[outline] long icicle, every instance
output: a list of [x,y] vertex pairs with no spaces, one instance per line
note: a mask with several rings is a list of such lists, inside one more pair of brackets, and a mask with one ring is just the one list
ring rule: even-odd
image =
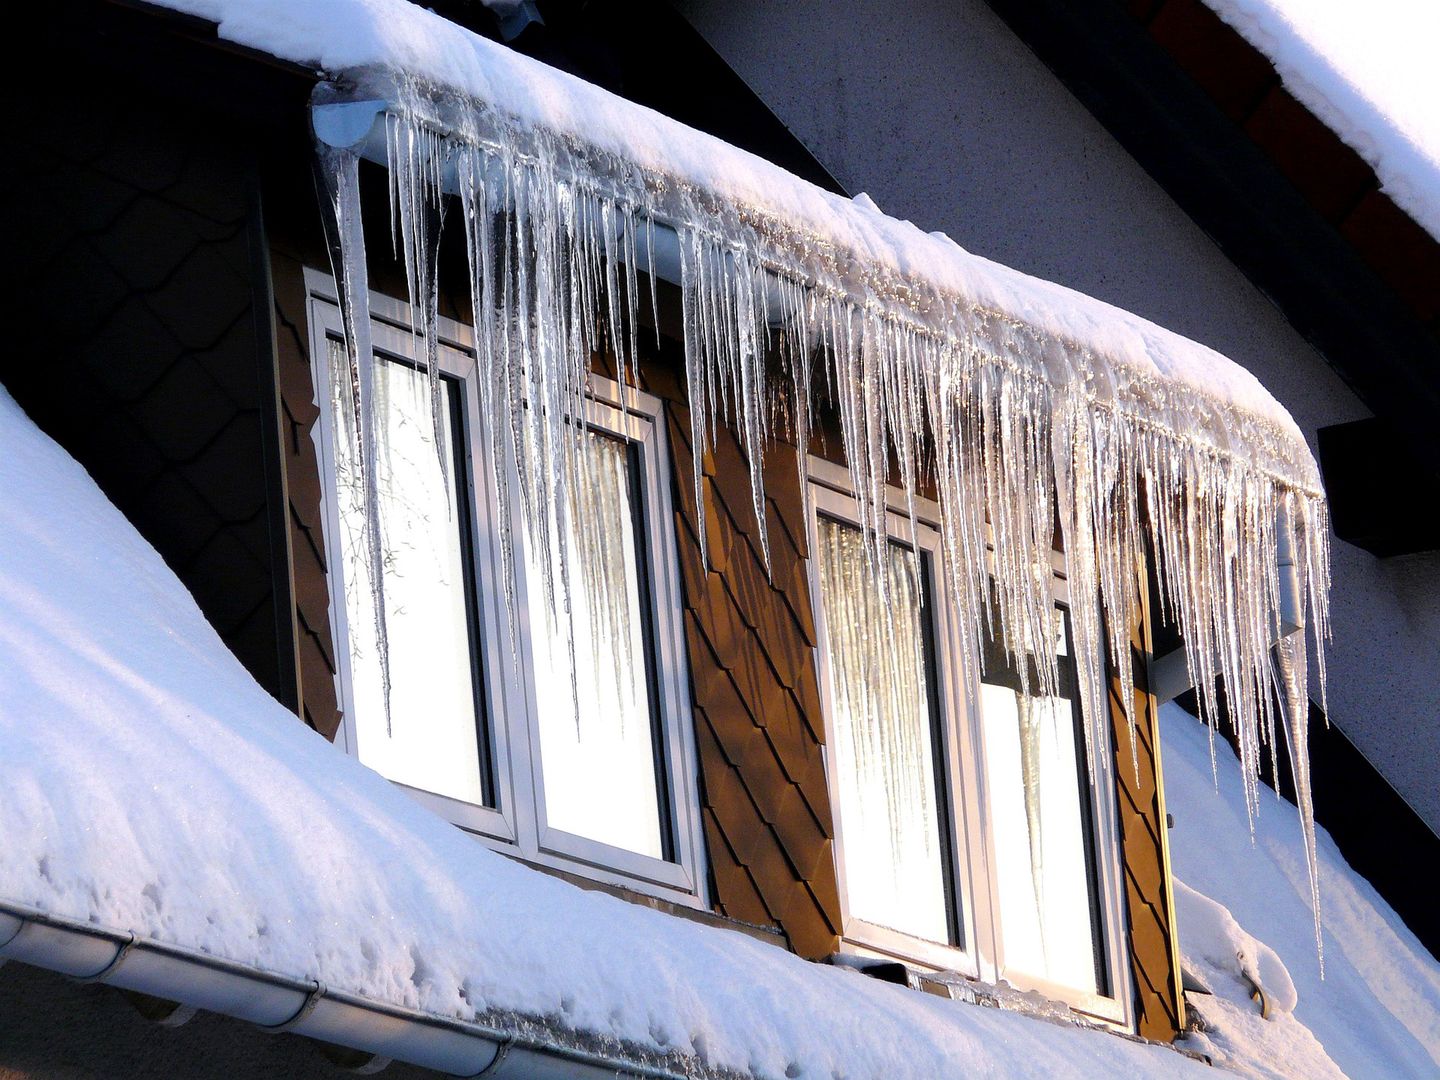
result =
[[392,734],[391,701],[391,679],[384,580],[383,522],[378,488],[377,413],[375,402],[375,370],[370,326],[368,277],[359,188],[359,158],[351,150],[322,147],[316,178],[322,194],[322,215],[339,300],[346,347],[348,384],[339,398],[351,406],[356,444],[351,455],[360,470],[364,505],[363,544],[368,573],[387,734]]

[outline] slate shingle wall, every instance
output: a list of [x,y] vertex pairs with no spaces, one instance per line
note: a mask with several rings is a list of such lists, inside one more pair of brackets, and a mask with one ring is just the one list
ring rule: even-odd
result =
[[42,97],[20,101],[0,177],[0,246],[6,253],[0,293],[11,307],[0,363],[0,380],[37,423],[81,463],[183,581],[222,638],[266,689],[288,705],[296,697],[283,623],[287,568],[273,528],[270,352],[251,297],[255,282],[252,165],[244,143],[213,121],[203,125],[180,106],[133,92],[98,94],[83,81],[50,80]]

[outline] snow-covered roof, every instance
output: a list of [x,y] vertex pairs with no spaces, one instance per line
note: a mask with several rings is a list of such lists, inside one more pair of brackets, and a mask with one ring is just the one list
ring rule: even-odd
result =
[[1383,190],[1433,236],[1440,240],[1440,77],[1435,51],[1440,38],[1440,4],[1417,0],[1206,0],[1207,5],[1273,63],[1285,87],[1374,169]]
[[[566,884],[489,851],[306,728],[258,687],[224,646],[173,574],[78,466],[0,393],[0,712],[0,939],[6,910],[25,909],[272,976],[447,1020],[540,1030],[684,1070],[729,1068],[762,1077],[988,1077],[1213,1076],[1214,1072],[1165,1049],[886,985],[848,970],[812,964],[740,933],[701,926]],[[1179,888],[1181,950],[1216,996],[1195,1001],[1209,1028],[1195,1042],[1225,1067],[1253,1077],[1370,1076],[1422,1075],[1440,1060],[1440,967],[1320,832],[1320,858],[1329,896],[1330,978],[1321,982],[1309,943],[1303,839],[1291,813],[1266,811],[1252,843],[1240,767],[1222,745],[1216,790],[1204,728],[1169,705],[1164,716],[1168,803],[1176,815]],[[1273,1021],[1260,1019],[1247,977],[1259,981],[1278,1005]]]
[[1208,1075],[1204,1067],[1169,1050],[886,985],[847,969],[817,965],[738,932],[699,925],[551,878],[489,850],[311,731],[265,693],[226,649],[177,579],[80,467],[0,394],[0,751],[0,910],[16,906],[352,995],[454,1021],[537,1027],[580,1041],[654,1055],[680,1071],[726,1070],[769,1078],[993,1076]]

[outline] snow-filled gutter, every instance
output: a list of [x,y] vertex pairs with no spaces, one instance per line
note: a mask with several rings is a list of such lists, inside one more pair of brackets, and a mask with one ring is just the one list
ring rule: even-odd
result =
[[329,988],[322,983],[296,979],[136,935],[62,917],[0,900],[0,962],[14,960],[54,971],[80,981],[100,983],[247,1021],[273,1033],[287,1032],[372,1054],[376,1059],[397,1060],[459,1076],[522,1080],[633,1077],[649,1080],[680,1080],[698,1075],[692,1062],[682,1069],[645,1061],[620,1051],[596,1051],[566,1041],[562,1033],[534,1021],[512,1029],[435,1016]]

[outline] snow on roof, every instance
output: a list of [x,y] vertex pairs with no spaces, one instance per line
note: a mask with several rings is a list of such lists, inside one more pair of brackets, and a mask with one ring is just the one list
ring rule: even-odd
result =
[[1435,56],[1440,37],[1440,4],[1427,0],[1206,0],[1207,5],[1273,63],[1285,87],[1375,170],[1383,190],[1433,236],[1440,240],[1440,65]]
[[[1377,1080],[1440,1075],[1440,965],[1377,892],[1349,866],[1326,830],[1317,830],[1318,864],[1324,887],[1325,975],[1322,980],[1313,948],[1303,838],[1291,805],[1269,801],[1251,833],[1245,811],[1241,768],[1227,745],[1219,742],[1213,773],[1206,728],[1172,703],[1161,708],[1166,804],[1174,819],[1171,846],[1182,957],[1187,967],[1201,976],[1215,996],[1189,998],[1208,1030],[1186,1041],[1212,1055],[1217,1065],[1256,1078],[1373,1077]],[[1262,1020],[1242,971],[1248,970],[1276,1005],[1272,1020]]]
[[0,622],[0,900],[144,937],[384,1002],[456,1019],[518,1014],[563,1029],[764,1077],[1211,1075],[1202,1066],[1171,1051],[998,1010],[978,1008],[874,981],[847,969],[817,965],[739,933],[698,925],[553,879],[487,849],[306,728],[261,689],[227,650],[174,575],[79,467],[0,393]]
[[945,238],[823,190],[758,157],[479,36],[405,0],[158,0],[159,5],[215,21],[221,38],[337,74],[380,66],[475,98],[520,121],[622,156],[640,167],[723,197],[836,252],[855,269],[878,269],[974,303],[1103,356],[1139,376],[1180,385],[1229,410],[1261,419],[1282,431],[1310,485],[1319,487],[1304,441],[1289,414],[1250,373],[1209,348],[1103,302],[968,253]]

